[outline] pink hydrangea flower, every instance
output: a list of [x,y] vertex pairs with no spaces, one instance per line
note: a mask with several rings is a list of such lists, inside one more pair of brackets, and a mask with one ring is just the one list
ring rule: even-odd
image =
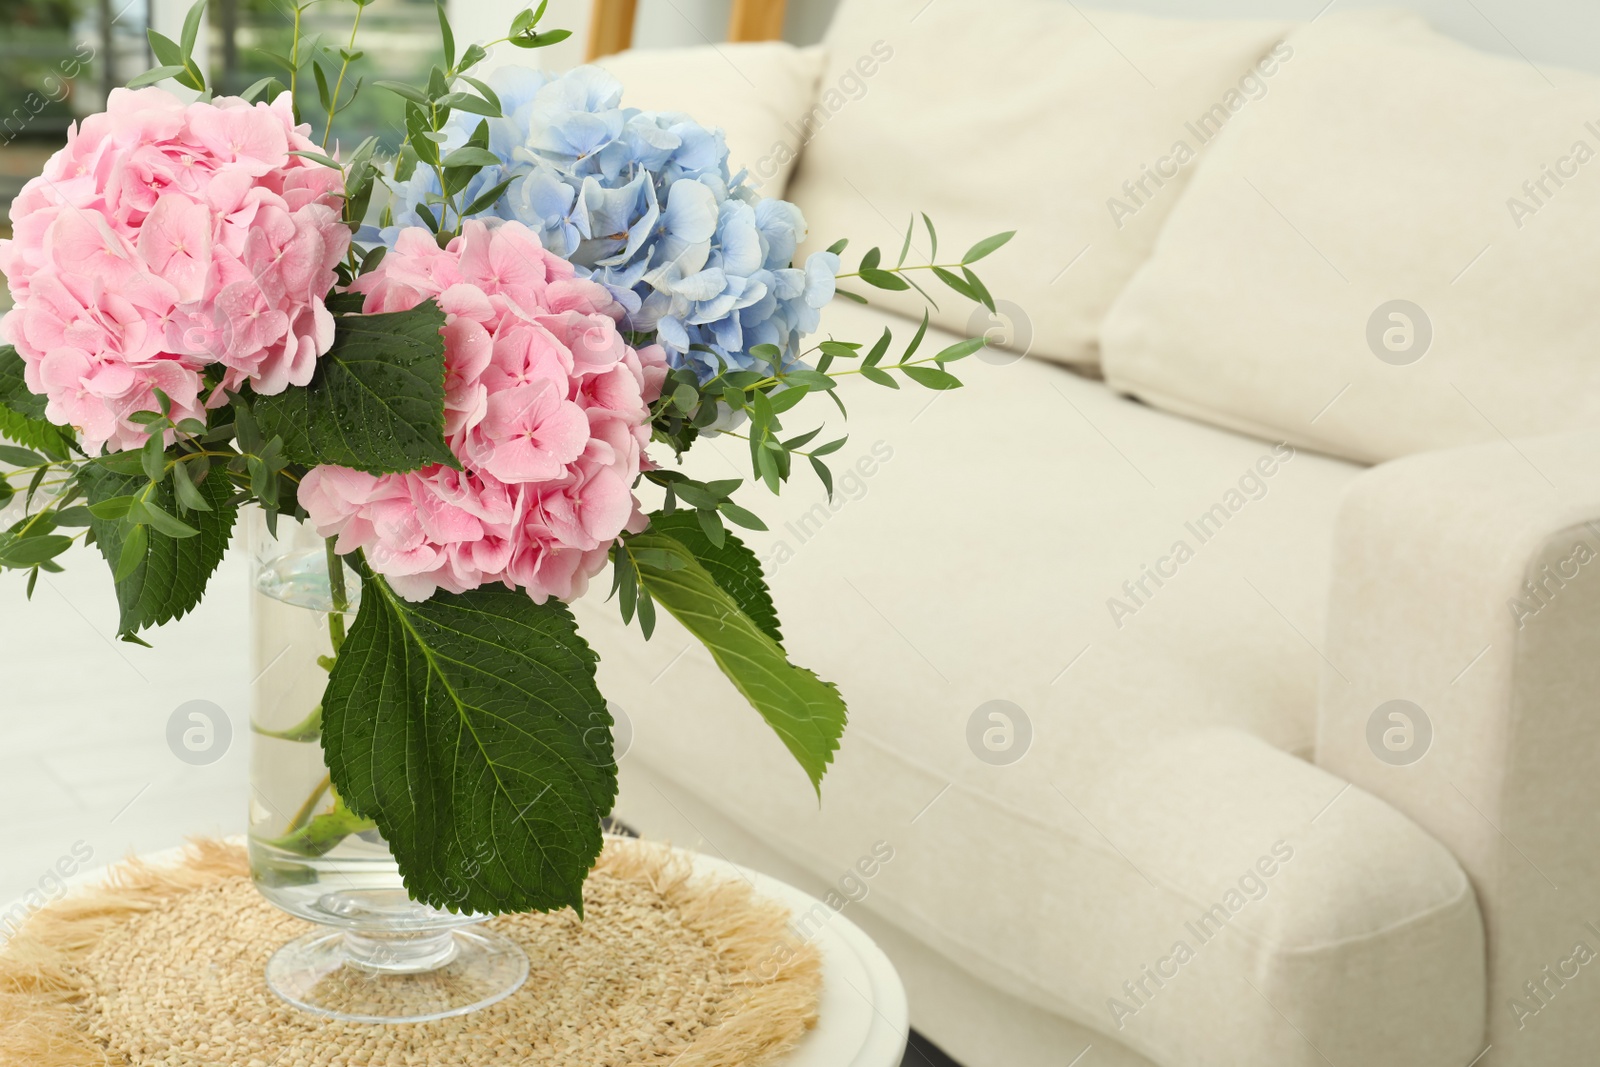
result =
[[616,325],[623,311],[601,284],[576,278],[572,264],[544,249],[535,233],[519,223],[469,222],[445,250],[422,228],[405,230],[379,266],[352,286],[365,295],[365,314],[407,310],[431,297],[446,313],[446,433],[463,471],[437,465],[416,472],[376,476],[334,466],[315,467],[302,481],[298,498],[322,537],[337,536],[341,554],[358,549],[404,598],[423,601],[439,589],[457,593],[499,581],[540,601],[580,597],[620,533],[644,526],[632,487],[646,464],[651,408],[668,373],[664,350],[655,345],[637,351],[626,344]]
[[147,434],[129,415],[159,408],[156,388],[172,398],[174,418],[204,418],[206,408],[246,383],[265,395],[310,382],[316,359],[332,345],[334,323],[324,304],[351,236],[340,220],[341,174],[290,152],[315,149],[307,126],[296,127],[286,93],[270,105],[228,98],[188,105],[163,89],[112,90],[106,112],[86,118],[11,205],[14,239],[0,242],[0,271],[6,275],[15,307],[0,322],[0,338],[14,345],[23,359],[28,388],[47,397],[49,419],[75,428],[88,451],[138,448]]

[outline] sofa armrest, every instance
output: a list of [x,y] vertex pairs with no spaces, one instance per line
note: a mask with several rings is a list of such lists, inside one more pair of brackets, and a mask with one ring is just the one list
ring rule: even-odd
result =
[[1576,1063],[1588,1057],[1600,1032],[1600,731],[1600,433],[1587,432],[1428,453],[1381,465],[1354,481],[1341,505],[1336,533],[1317,739],[1317,763],[1395,805],[1453,850],[1475,885],[1488,932],[1490,1063]]

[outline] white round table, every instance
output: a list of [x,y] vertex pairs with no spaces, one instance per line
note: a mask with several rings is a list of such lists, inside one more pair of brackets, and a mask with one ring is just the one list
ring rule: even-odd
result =
[[[679,850],[692,859],[697,872],[746,880],[760,895],[786,903],[811,942],[821,951],[823,963],[823,988],[818,1011],[820,1020],[795,1051],[781,1063],[781,1067],[900,1067],[906,1051],[909,1031],[908,1003],[904,987],[890,960],[866,934],[843,914],[835,911],[808,894],[780,880],[715,857]],[[105,879],[107,867],[86,870],[68,880],[70,887],[97,885]],[[158,866],[180,863],[184,849],[176,848],[144,856],[145,862]]]

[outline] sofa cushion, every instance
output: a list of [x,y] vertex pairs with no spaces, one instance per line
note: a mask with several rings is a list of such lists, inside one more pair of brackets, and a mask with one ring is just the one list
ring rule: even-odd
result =
[[1415,15],[1332,12],[1290,40],[1295,58],[1283,64],[1271,94],[1233,122],[1201,163],[1147,262],[1108,315],[1103,334],[1105,375],[1114,385],[1171,410],[1358,460],[1377,461],[1423,450],[1592,425],[1600,415],[1600,321],[1593,313],[1600,252],[1600,79],[1480,53],[1434,33]]
[[[1294,1026],[1340,1063],[1460,1067],[1459,1046],[1482,1032],[1482,953],[1475,902],[1452,858],[1399,814],[1292,755],[1311,743],[1333,514],[1356,467],[1237,436],[1155,411],[1061,368],[1026,359],[999,365],[974,357],[952,366],[971,386],[954,392],[849,390],[851,442],[832,456],[840,496],[829,506],[806,475],[776,499],[752,500],[772,531],[748,537],[766,562],[792,658],[842,687],[852,721],[819,802],[782,743],[719,674],[702,648],[667,618],[649,643],[621,625],[615,604],[592,598],[573,605],[585,634],[601,653],[601,685],[631,721],[635,740],[627,757],[712,804],[832,882],[882,839],[896,854],[872,885],[874,907],[988,982],[1127,1043],[1159,1063],[1276,1067],[1322,1064]],[[1295,852],[1262,899],[1238,907],[1228,894],[1280,840]],[[1198,956],[1169,987],[1134,999],[1124,989],[1186,938]],[[693,453],[688,469],[708,478],[748,475],[745,443],[731,439]],[[877,333],[882,317],[844,304],[830,309],[824,326],[848,339]],[[1226,933],[1202,948],[1184,928],[1220,901],[1230,904]]]
[[[843,0],[827,37],[829,57],[816,107],[803,124],[809,139],[790,195],[806,210],[815,249],[848,235],[861,253],[878,244],[893,261],[914,213],[927,212],[940,229],[941,263],[954,260],[975,241],[1005,228],[1019,230],[1012,244],[983,265],[982,276],[1004,307],[1002,337],[1038,356],[1078,363],[1097,361],[1097,328],[1109,303],[1142,261],[1214,130],[1273,91],[1279,61],[1269,54],[1288,28],[1285,23],[1172,20],[1094,10],[1047,0]],[[990,321],[952,295],[935,320],[954,330],[982,333]],[[912,262],[928,264],[929,243],[920,228],[912,240]],[[921,317],[919,302],[890,302]]]
[[631,50],[601,59],[598,64],[612,73],[625,86],[624,105],[649,110],[679,111],[724,130],[733,169],[748,168],[754,185],[766,196],[783,196],[801,143],[801,118],[811,110],[826,55],[820,46],[801,48],[782,42],[729,43],[682,49]]
[[[1111,751],[1143,751],[1152,739],[1189,727],[1233,725],[1289,752],[1310,753],[1320,659],[1312,644],[1323,620],[1330,540],[1340,491],[1361,468],[1167,416],[1062,368],[1000,351],[949,365],[970,387],[938,394],[912,385],[893,391],[865,384],[844,391],[852,418],[824,434],[849,433],[851,440],[831,457],[838,493],[830,503],[808,467],[801,466],[779,498],[746,490],[770,531],[741,533],[761,556],[785,620],[786,646],[853,698],[853,737],[886,736],[929,765],[971,755],[960,740],[966,717],[986,700],[1009,699],[1037,719],[1035,750],[1082,782],[1096,779]],[[726,437],[699,441],[682,469],[703,479],[750,477],[747,442]],[[836,300],[825,313],[821,336],[875,337],[886,316]],[[641,650],[623,642],[650,679],[689,643],[663,622],[663,633]],[[1018,804],[1034,805],[1055,795],[1026,773],[1000,779]],[[752,729],[771,743],[775,768],[792,782],[805,783],[777,739],[746,709]],[[820,404],[808,418],[786,417],[786,427],[800,434],[833,410]],[[592,597],[576,606],[610,622],[617,606]],[[951,343],[953,335],[930,328],[923,348]],[[721,684],[711,693],[737,708],[739,697]],[[941,729],[916,731],[931,715]]]

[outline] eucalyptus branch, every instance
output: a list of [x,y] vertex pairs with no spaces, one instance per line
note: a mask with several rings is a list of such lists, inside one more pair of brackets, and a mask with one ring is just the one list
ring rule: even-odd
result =
[[334,119],[339,110],[339,98],[344,80],[351,62],[350,54],[354,49],[356,38],[365,8],[365,4],[358,4],[348,45],[342,56],[343,61],[332,93],[327,123],[320,147],[326,149]]
[[294,9],[293,18],[293,39],[290,57],[292,66],[289,85],[290,105],[295,112],[295,118],[298,122],[297,88],[302,17],[305,7],[296,2]]
[[863,278],[875,272],[881,274],[901,274],[915,270],[960,270],[965,264],[959,262],[938,264],[920,264],[900,265],[892,267],[878,267],[837,274],[836,279],[857,278]]

